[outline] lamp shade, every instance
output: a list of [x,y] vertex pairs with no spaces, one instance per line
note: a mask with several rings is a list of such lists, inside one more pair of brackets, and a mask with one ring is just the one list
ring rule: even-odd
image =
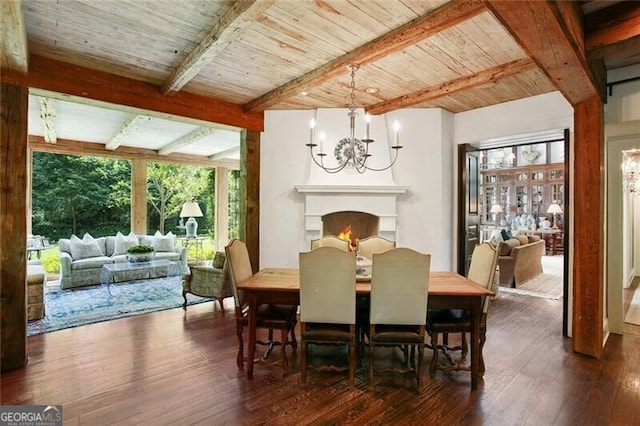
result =
[[203,214],[197,202],[193,200],[184,203],[180,213],[180,217],[202,217]]
[[551,214],[557,214],[562,213],[562,209],[559,204],[555,203],[551,203],[553,204],[550,204],[546,212],[546,213]]
[[498,205],[499,204],[494,204],[491,208],[490,212],[493,213],[503,213],[503,209],[502,206]]

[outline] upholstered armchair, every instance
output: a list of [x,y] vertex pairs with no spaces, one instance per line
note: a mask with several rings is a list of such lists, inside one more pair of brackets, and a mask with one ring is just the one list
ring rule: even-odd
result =
[[224,306],[223,304],[224,298],[233,296],[229,280],[229,275],[225,260],[225,254],[222,252],[217,252],[214,258],[212,265],[199,265],[190,267],[190,274],[183,276],[182,281],[184,302],[183,307],[186,311],[187,303],[187,292],[200,297],[204,297],[213,298],[217,300],[224,313]]

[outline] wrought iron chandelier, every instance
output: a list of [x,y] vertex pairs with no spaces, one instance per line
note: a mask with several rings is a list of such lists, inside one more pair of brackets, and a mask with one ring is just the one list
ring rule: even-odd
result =
[[[310,125],[310,141],[306,145],[310,150],[311,157],[315,164],[326,172],[334,174],[339,172],[348,167],[354,169],[361,174],[368,170],[371,171],[383,171],[392,167],[395,163],[398,157],[398,152],[402,147],[399,143],[399,123],[395,121],[394,126],[395,139],[394,143],[391,147],[394,151],[394,157],[390,164],[385,167],[379,168],[372,167],[367,164],[370,157],[369,145],[375,141],[370,138],[370,115],[366,114],[365,118],[366,122],[366,129],[365,136],[362,140],[355,138],[355,119],[357,115],[356,111],[355,94],[356,89],[355,82],[355,74],[359,65],[353,64],[348,66],[351,78],[350,89],[350,103],[348,107],[349,127],[350,132],[348,138],[344,138],[339,141],[334,150],[334,156],[339,164],[333,167],[325,164],[323,159],[328,155],[322,151],[314,155],[314,148],[318,146],[315,140],[315,120],[312,119]],[[319,138],[322,141],[324,137],[324,133],[320,133]]]

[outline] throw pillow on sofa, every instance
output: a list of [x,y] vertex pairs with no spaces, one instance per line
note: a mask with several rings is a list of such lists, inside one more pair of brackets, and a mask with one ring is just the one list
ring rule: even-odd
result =
[[132,231],[128,236],[124,236],[120,231],[118,231],[115,238],[114,249],[114,255],[122,255],[126,254],[129,247],[133,246],[138,244],[138,238]]
[[172,232],[168,232],[164,237],[160,232],[161,231],[157,231],[152,238],[152,245],[157,252],[169,252],[174,251],[175,245],[175,238]]
[[82,240],[73,234],[70,240],[70,250],[72,258],[76,260],[93,257],[105,256],[97,243],[89,233],[85,233]]
[[212,264],[213,267],[218,269],[222,269],[226,258],[225,253],[221,251],[217,251],[214,256]]

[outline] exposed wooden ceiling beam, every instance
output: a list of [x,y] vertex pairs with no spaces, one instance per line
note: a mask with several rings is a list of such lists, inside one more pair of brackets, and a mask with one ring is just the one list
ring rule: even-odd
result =
[[575,35],[582,34],[582,30],[574,27],[580,23],[580,19],[570,19],[563,17],[563,13],[571,12],[568,7],[563,7],[561,11],[553,4],[548,1],[526,1],[518,2],[516,8],[511,0],[486,0],[486,4],[491,11],[528,54],[548,76],[554,85],[573,106],[595,95],[603,97],[604,89],[595,80],[586,62],[586,54],[576,46]]
[[226,14],[220,18],[212,29],[203,39],[197,47],[189,53],[185,59],[174,69],[169,77],[162,86],[162,94],[178,91],[194,77],[223,50],[237,38],[259,16],[274,3],[274,0],[241,0],[235,2]]
[[585,39],[586,49],[590,50],[615,44],[632,38],[640,35],[640,2],[634,1],[629,2],[622,2],[585,17]]
[[61,154],[93,156],[128,160],[139,159],[157,162],[161,162],[202,167],[225,167],[234,170],[239,170],[239,161],[232,159],[226,159],[214,161],[204,156],[185,154],[174,154],[170,156],[161,156],[154,150],[129,147],[122,147],[116,151],[106,150],[102,144],[69,140],[59,138],[57,144],[47,144],[41,136],[28,136],[29,146],[33,151],[54,153]]
[[631,55],[635,53],[636,57],[640,56],[640,2],[623,2],[586,16],[585,21],[585,44],[589,60],[600,59],[627,52]]
[[150,118],[146,116],[142,115],[135,114],[131,114],[125,121],[120,129],[109,142],[105,144],[105,149],[110,150],[114,150],[118,148],[139,126],[141,124],[146,120],[148,121]]
[[140,81],[31,54],[28,73],[26,75],[10,71],[1,73],[2,82],[92,99],[108,103],[196,119],[260,132],[264,130],[264,112],[244,112],[240,105],[196,94],[180,91],[169,97],[160,94],[159,87]]
[[477,0],[466,0],[447,3],[439,8],[413,20],[408,23],[325,64],[287,83],[244,105],[244,111],[262,111],[271,107],[285,99],[297,94],[309,86],[315,86],[345,73],[345,67],[351,64],[356,64],[362,66],[380,59],[390,54],[398,51],[469,19],[486,10],[482,2]]
[[536,64],[528,58],[523,58],[482,71],[478,73],[462,77],[454,80],[448,81],[393,99],[376,104],[366,108],[367,112],[373,115],[382,114],[397,109],[410,107],[421,103],[458,92],[487,84],[494,83],[501,79],[527,70],[536,67]]
[[44,140],[48,143],[54,144],[57,142],[56,125],[56,117],[55,100],[50,98],[43,97],[39,97],[40,110],[40,114],[42,121]]
[[208,158],[212,160],[219,160],[225,158],[226,158],[231,155],[236,154],[240,152],[240,146],[224,150],[209,156]]
[[159,150],[158,153],[160,155],[167,155],[174,152],[178,149],[184,146],[192,143],[196,141],[212,134],[216,132],[216,129],[208,127],[201,127],[171,142]]
[[1,42],[0,57],[0,68],[3,70],[11,70],[22,73],[28,72],[28,51],[26,27],[24,23],[22,8],[22,0],[2,0],[0,3],[0,38]]

